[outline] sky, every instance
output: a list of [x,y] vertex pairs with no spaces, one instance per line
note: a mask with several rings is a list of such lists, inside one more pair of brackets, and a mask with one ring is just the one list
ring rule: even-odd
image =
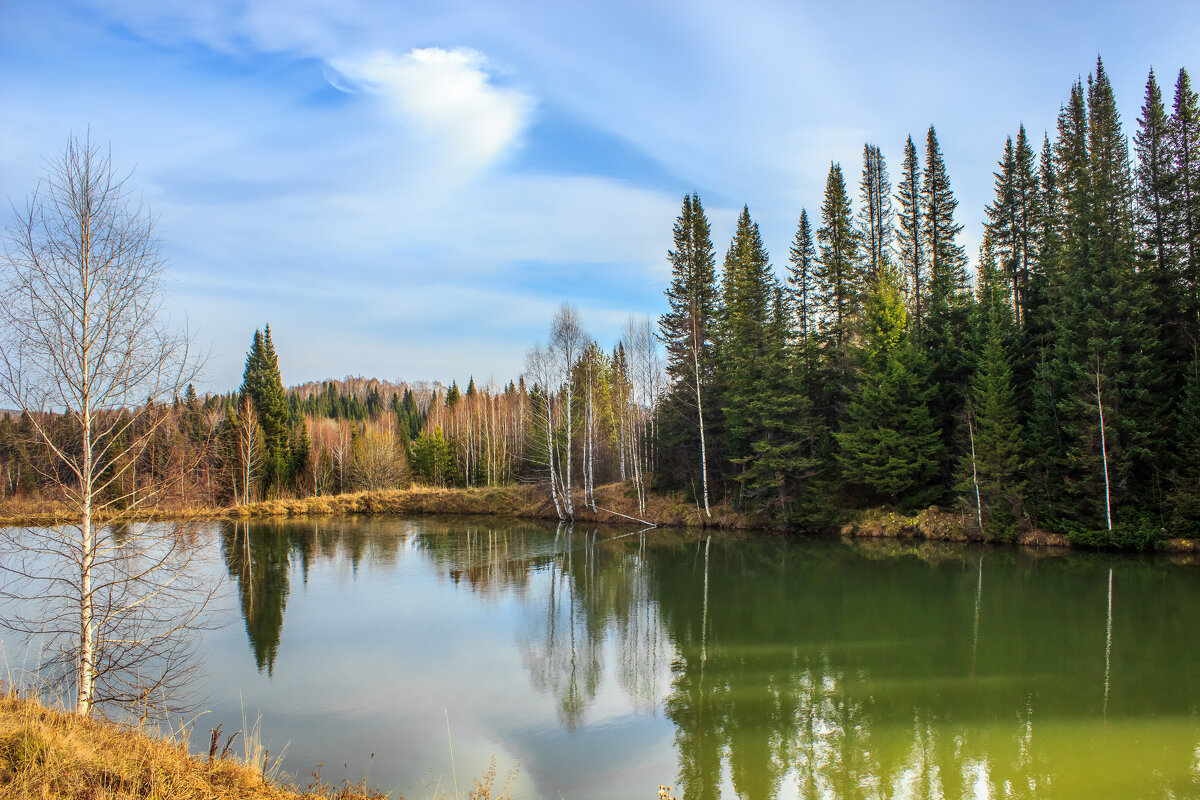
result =
[[1128,135],[1133,135],[1151,66],[1169,99],[1179,68],[1200,69],[1200,4],[1193,2],[873,2],[608,0],[604,3],[357,0],[74,0],[0,0],[0,192],[5,226],[72,134],[105,144],[153,214],[168,266],[164,309],[209,355],[200,389],[221,392],[237,388],[254,331],[269,322],[285,385],[355,375],[394,380],[505,382],[521,374],[527,349],[545,339],[551,318],[563,301],[577,306],[589,334],[611,348],[630,315],[657,317],[664,311],[672,226],[685,194],[698,192],[709,216],[720,263],[742,205],[747,204],[780,275],[802,207],[816,222],[830,162],[841,163],[856,199],[864,143],[879,144],[895,183],[907,135],[922,148],[928,126],[935,125],[956,196],[964,246],[974,255],[1005,139],[1023,123],[1036,143],[1053,127],[1072,83],[1104,59]]

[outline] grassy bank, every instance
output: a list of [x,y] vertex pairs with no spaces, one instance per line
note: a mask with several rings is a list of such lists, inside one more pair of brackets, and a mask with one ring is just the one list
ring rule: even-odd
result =
[[[559,518],[545,486],[514,483],[506,486],[461,489],[417,486],[316,497],[268,500],[241,506],[212,508],[159,506],[145,508],[122,519],[161,520],[257,519],[296,516],[384,515],[405,516],[430,515],[478,515],[551,520]],[[759,518],[737,511],[729,502],[714,504],[710,518],[693,502],[688,502],[682,494],[647,494],[644,510],[639,510],[634,492],[628,484],[615,483],[595,488],[596,509],[585,505],[581,491],[575,494],[575,522],[629,526],[651,523],[660,527],[702,527],[729,530],[765,530],[774,526]],[[909,516],[886,509],[869,509],[851,513],[838,532],[848,538],[891,538],[957,542],[984,541],[969,516],[933,508]],[[0,502],[0,526],[41,525],[73,522],[63,503],[23,499]],[[1008,543],[1031,547],[1069,548],[1073,543],[1065,534],[1035,529],[1020,532]],[[1200,558],[1200,540],[1171,538],[1158,542],[1159,550]]]
[[328,797],[343,800],[381,800],[387,795],[368,789],[364,785],[332,787],[314,778],[306,788],[284,787],[264,776],[261,765],[248,765],[231,753],[195,756],[187,752],[185,743],[178,743],[141,731],[48,708],[35,701],[10,694],[0,699],[0,798],[42,798],[46,800],[126,800],[157,798],[176,800],[240,799],[245,800],[320,800]]
[[[120,518],[136,520],[195,520],[367,514],[386,515],[491,515],[538,519],[558,519],[546,487],[524,484],[464,489],[418,486],[315,497],[268,500],[241,506],[211,508],[162,506],[147,507]],[[676,495],[647,495],[645,512],[639,511],[633,492],[625,484],[611,484],[596,488],[596,510],[584,505],[581,491],[575,494],[576,522],[626,525],[646,521],[660,526],[747,529],[758,527],[751,519],[727,506],[717,506],[708,520],[699,508]],[[0,526],[44,525],[74,522],[74,518],[64,504],[46,500],[16,499],[0,503]]]

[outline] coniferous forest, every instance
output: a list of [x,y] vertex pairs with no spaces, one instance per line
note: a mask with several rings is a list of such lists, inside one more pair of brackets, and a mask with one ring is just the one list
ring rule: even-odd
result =
[[[720,255],[700,195],[688,194],[674,223],[666,312],[655,322],[632,319],[612,349],[592,341],[573,306],[562,305],[544,342],[528,351],[525,374],[503,386],[390,383],[359,378],[284,388],[269,327],[253,335],[241,389],[228,395],[187,395],[147,416],[155,440],[112,491],[136,495],[142,483],[178,503],[208,505],[408,485],[494,486],[519,481],[542,481],[560,518],[572,518],[599,485],[625,480],[640,509],[653,492],[678,492],[707,516],[721,504],[783,529],[829,529],[853,510],[882,507],[910,513],[933,505],[953,512],[989,538],[1009,538],[1034,527],[1063,533],[1084,544],[1147,547],[1168,536],[1200,536],[1200,104],[1185,69],[1164,92],[1152,70],[1132,136],[1122,124],[1108,76],[1100,59],[1092,73],[1068,88],[1055,129],[1038,139],[1021,125],[997,147],[995,189],[974,267],[960,240],[957,203],[935,127],[906,141],[894,183],[879,145],[866,143],[856,186],[849,165],[831,164],[822,198],[800,211],[790,252],[773,264],[748,207],[742,208],[732,240]],[[3,496],[44,494],[55,465],[25,417],[0,419]]]

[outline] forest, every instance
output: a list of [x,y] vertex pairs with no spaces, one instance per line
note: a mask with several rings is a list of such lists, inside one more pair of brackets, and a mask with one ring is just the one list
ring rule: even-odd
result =
[[[1169,103],[1151,70],[1131,146],[1102,62],[1069,88],[1054,131],[1037,140],[1021,125],[999,146],[994,195],[973,270],[955,219],[957,204],[934,126],[917,143],[909,136],[894,186],[879,145],[865,144],[856,198],[840,163],[831,164],[819,209],[801,210],[784,269],[774,268],[748,207],[743,208],[720,267],[701,197],[687,194],[674,225],[666,312],[658,321],[631,318],[619,342],[608,348],[590,338],[572,304],[562,304],[544,341],[528,350],[525,374],[503,385],[398,383],[356,377],[284,388],[269,325],[254,334],[238,391],[199,397],[194,389],[137,417],[153,434],[108,488],[116,497],[152,492],[159,506],[212,506],[420,484],[469,487],[540,481],[560,518],[574,519],[578,503],[595,506],[593,487],[622,480],[642,508],[648,492],[677,492],[708,514],[722,504],[778,529],[825,530],[860,509],[952,509],[986,538],[1007,539],[1033,527],[1065,533],[1076,543],[1147,548],[1167,537],[1200,535],[1200,105],[1186,70],[1179,71]],[[56,457],[35,428],[61,443],[73,439],[70,417],[15,412],[0,418],[0,495],[49,498],[60,484]],[[123,437],[141,435],[129,426],[113,426]]]

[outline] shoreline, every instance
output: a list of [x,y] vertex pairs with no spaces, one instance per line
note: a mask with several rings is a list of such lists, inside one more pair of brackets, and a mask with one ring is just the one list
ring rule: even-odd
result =
[[[880,508],[857,511],[829,534],[803,530],[785,531],[721,504],[714,506],[712,516],[706,520],[698,506],[686,504],[682,496],[647,494],[645,515],[640,517],[636,503],[624,483],[595,487],[596,511],[578,501],[574,523],[628,526],[635,523],[658,528],[690,528],[800,535],[834,535],[849,539],[886,539],[975,543],[1043,549],[1090,550],[1094,548],[1071,542],[1067,535],[1038,529],[1026,530],[1010,540],[983,536],[959,515],[933,506],[911,516]],[[131,514],[117,513],[96,515],[97,522],[196,521],[248,520],[351,515],[409,516],[434,515],[473,515],[558,521],[554,506],[541,485],[512,484],[504,486],[461,488],[410,487],[303,498],[266,500],[247,505],[224,507],[189,507],[147,506]],[[0,503],[0,527],[70,524],[74,519],[61,505],[25,503],[15,509],[11,502]],[[1114,552],[1155,552],[1194,557],[1194,563],[1200,563],[1200,539],[1164,538],[1154,550],[1138,551],[1125,548],[1109,548]]]

